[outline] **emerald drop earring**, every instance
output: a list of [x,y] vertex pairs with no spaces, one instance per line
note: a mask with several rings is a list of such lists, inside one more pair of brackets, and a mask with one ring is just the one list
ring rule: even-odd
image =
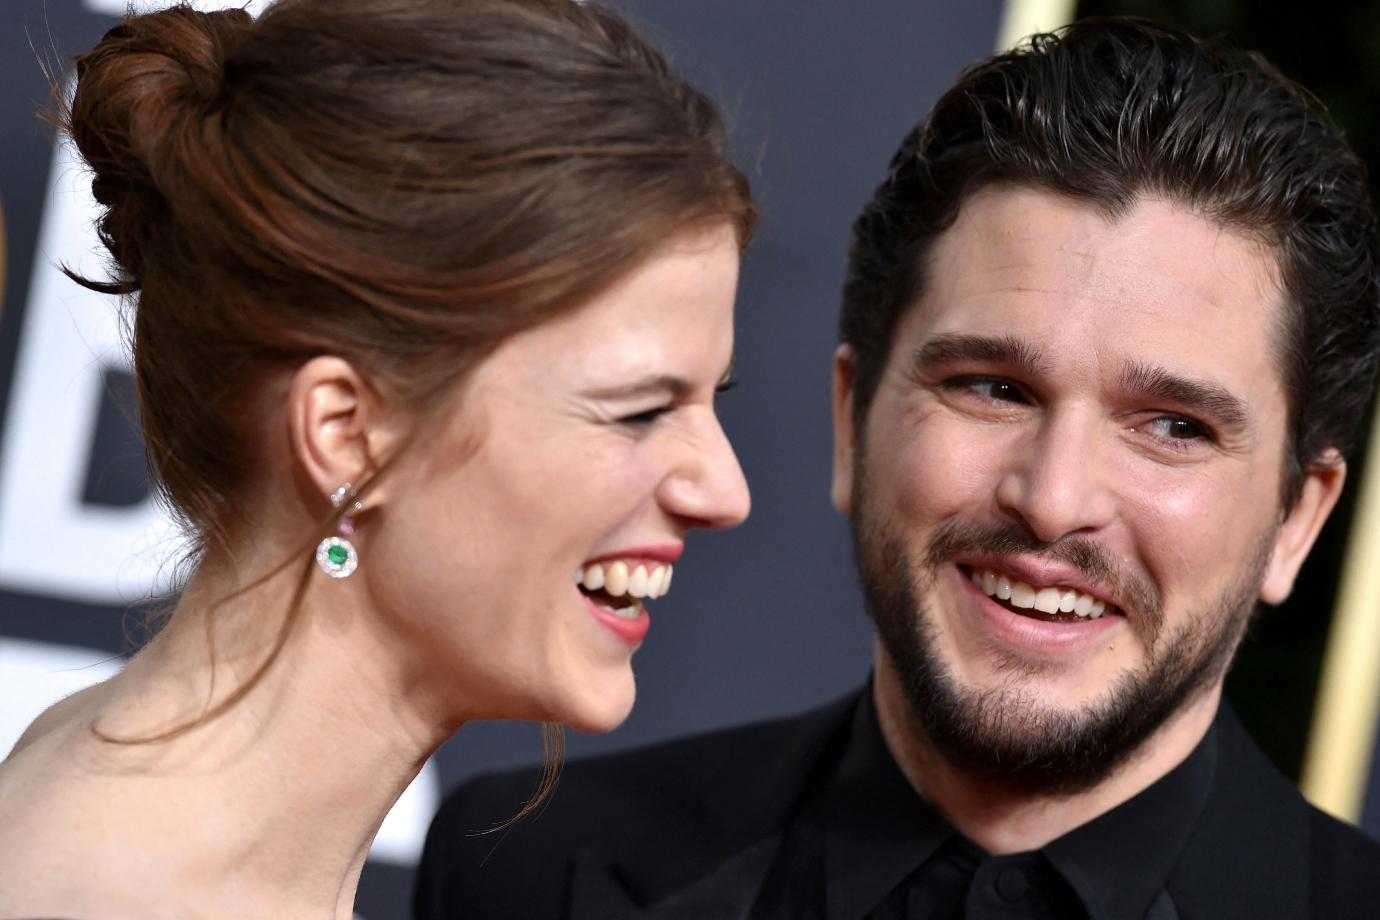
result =
[[358,567],[358,553],[347,537],[354,533],[354,515],[363,510],[362,502],[355,498],[356,493],[351,484],[346,483],[333,493],[330,500],[334,508],[339,509],[348,502],[353,502],[353,506],[341,516],[338,525],[338,535],[329,537],[321,541],[316,550],[315,559],[321,570],[330,577],[340,579],[349,577]]

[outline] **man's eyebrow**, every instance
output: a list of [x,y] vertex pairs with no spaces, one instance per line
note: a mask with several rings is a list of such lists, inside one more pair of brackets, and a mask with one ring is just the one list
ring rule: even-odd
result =
[[934,336],[917,349],[912,358],[911,367],[913,373],[921,373],[933,367],[966,362],[994,363],[1013,366],[1034,377],[1045,370],[1043,358],[1039,350],[1012,335],[996,336],[946,333]]
[[1247,426],[1251,418],[1246,402],[1218,384],[1183,377],[1160,367],[1130,361],[1121,372],[1119,384],[1123,394],[1144,399],[1161,400],[1205,412],[1221,424],[1237,427]]

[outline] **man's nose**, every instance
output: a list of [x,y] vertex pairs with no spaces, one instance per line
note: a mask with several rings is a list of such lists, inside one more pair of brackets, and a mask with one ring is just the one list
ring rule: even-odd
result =
[[1034,433],[1032,439],[1015,448],[999,479],[996,498],[1000,510],[1021,522],[1031,535],[1047,544],[1075,534],[1093,532],[1107,525],[1115,516],[1116,506],[1107,459],[1104,426],[1092,411],[1052,412]]
[[686,444],[684,453],[674,469],[662,482],[659,493],[659,500],[666,511],[679,519],[684,526],[720,529],[736,526],[745,520],[750,510],[750,494],[744,475],[734,451],[717,418],[710,416]]

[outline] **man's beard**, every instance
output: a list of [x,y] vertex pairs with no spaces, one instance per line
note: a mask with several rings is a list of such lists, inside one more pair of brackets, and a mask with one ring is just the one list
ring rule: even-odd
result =
[[[1045,545],[1015,525],[982,527],[950,521],[935,534],[923,560],[908,559],[902,543],[886,529],[869,504],[862,474],[855,479],[851,520],[854,554],[868,611],[898,677],[913,719],[928,743],[953,766],[1031,792],[1068,795],[1093,787],[1129,758],[1158,727],[1224,674],[1250,620],[1273,542],[1273,532],[1266,532],[1226,588],[1173,632],[1166,632],[1157,589],[1146,579],[1121,573],[1094,542],[1074,538]],[[1023,687],[1021,677],[1041,672],[1041,663],[1012,656],[999,664],[1009,678],[1004,684],[981,691],[959,685],[935,648],[934,625],[920,598],[959,553],[995,555],[1022,553],[1062,559],[1113,590],[1146,657],[1143,667],[1122,672],[1098,698],[1076,709],[1065,709]]]

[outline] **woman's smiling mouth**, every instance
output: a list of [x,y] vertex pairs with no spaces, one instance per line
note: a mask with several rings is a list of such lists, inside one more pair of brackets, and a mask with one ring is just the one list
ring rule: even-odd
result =
[[662,598],[669,590],[673,573],[673,566],[668,562],[638,558],[624,558],[588,563],[575,572],[575,584],[597,620],[635,649],[643,640],[650,626],[650,619],[643,604],[644,600]]
[[641,599],[656,599],[664,596],[669,591],[674,567],[659,562],[628,560],[617,560],[610,562],[588,564],[576,572],[575,581],[584,593],[602,607],[616,613],[626,609],[636,610]]

